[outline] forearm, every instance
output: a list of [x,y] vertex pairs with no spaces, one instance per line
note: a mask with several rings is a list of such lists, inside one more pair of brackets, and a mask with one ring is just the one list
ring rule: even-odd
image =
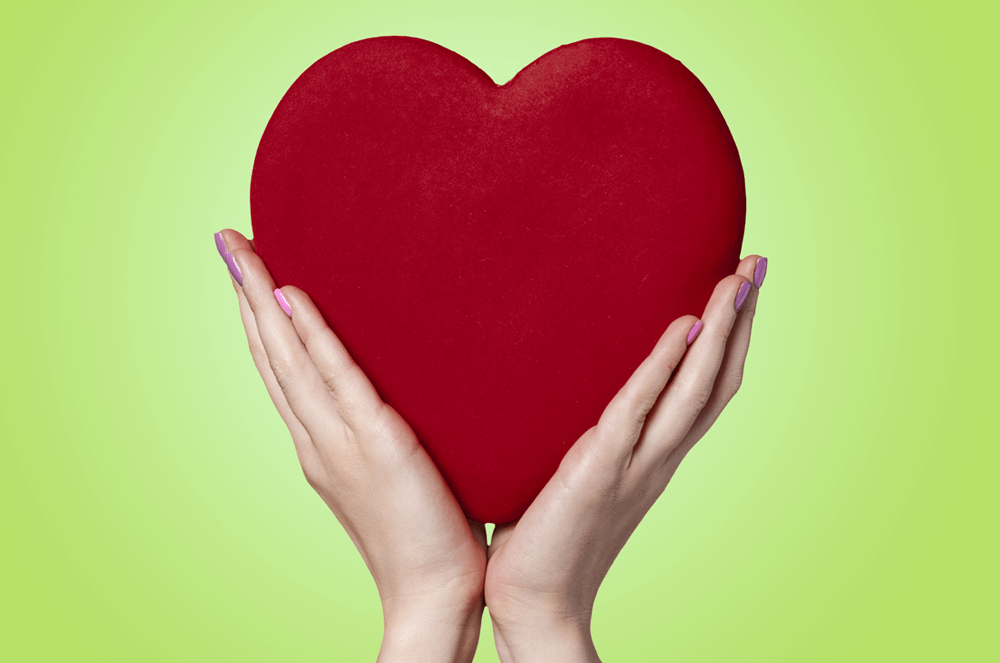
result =
[[502,625],[493,620],[494,637],[499,658],[504,663],[528,663],[558,661],[562,663],[601,663],[590,633],[589,619],[584,622],[549,621],[533,619],[519,625]]
[[384,635],[378,658],[378,663],[390,663],[416,661],[423,663],[467,663],[473,660],[480,635],[483,606],[482,600],[445,611],[421,605],[417,605],[403,609],[396,609],[386,613]]

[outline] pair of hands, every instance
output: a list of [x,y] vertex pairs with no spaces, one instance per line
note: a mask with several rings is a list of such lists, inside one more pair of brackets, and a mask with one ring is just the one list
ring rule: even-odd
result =
[[736,273],[719,282],[701,320],[690,315],[675,320],[593,426],[569,450],[555,474],[519,520],[497,526],[488,544],[484,525],[467,519],[440,473],[407,423],[382,399],[305,293],[291,285],[278,289],[250,241],[233,229],[216,234],[216,245],[229,267],[253,360],[280,415],[290,431],[306,479],[328,505],[354,542],[375,580],[383,606],[385,629],[379,660],[472,661],[478,640],[483,608],[489,606],[499,657],[504,661],[599,661],[589,630],[596,591],[622,547],[667,484],[684,456],[711,426],[740,386],[758,292],[766,271],[766,259],[753,255],[742,260]]

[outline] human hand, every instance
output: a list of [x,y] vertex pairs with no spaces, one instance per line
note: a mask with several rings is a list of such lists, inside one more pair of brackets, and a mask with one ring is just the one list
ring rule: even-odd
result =
[[667,485],[684,456],[709,429],[741,384],[757,297],[766,269],[766,259],[751,255],[740,262],[737,273],[719,282],[701,320],[689,315],[672,322],[651,353],[605,409],[596,426],[587,431],[567,453],[553,477],[518,521],[496,527],[490,542],[484,596],[492,619],[498,653],[503,661],[600,661],[589,633],[594,601],[602,580],[632,532]]
[[[385,629],[379,660],[472,661],[478,640],[482,616],[486,539],[484,525],[468,521],[446,483],[408,424],[379,396],[305,292],[287,285],[276,292],[274,281],[248,239],[232,229],[215,235],[218,248],[229,266],[253,360],[273,402],[289,430],[305,476],[342,524],[374,577],[383,605]],[[277,292],[287,301],[279,303]]]

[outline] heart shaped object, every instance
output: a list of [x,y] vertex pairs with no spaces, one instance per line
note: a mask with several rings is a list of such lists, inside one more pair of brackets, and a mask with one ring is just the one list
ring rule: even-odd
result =
[[678,61],[648,45],[621,39],[588,39],[549,51],[500,87],[468,60],[430,41],[385,36],[348,44],[317,61],[295,81],[278,105],[262,137],[251,174],[251,210],[255,247],[279,285],[295,285],[308,293],[382,396],[413,428],[471,519],[502,524],[520,516],[557,468],[567,449],[589,428],[676,317],[701,314],[716,283],[737,268],[745,220],[744,178],[737,149],[722,115],[702,83]]

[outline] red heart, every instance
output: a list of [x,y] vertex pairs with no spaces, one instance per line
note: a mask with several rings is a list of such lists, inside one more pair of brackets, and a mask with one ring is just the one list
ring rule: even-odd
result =
[[547,52],[501,87],[463,57],[429,41],[385,36],[349,44],[320,59],[296,80],[278,105],[263,134],[252,170],[251,205],[255,246],[279,285],[296,285],[308,293],[381,394],[412,426],[471,519],[502,523],[520,516],[556,469],[566,450],[592,425],[673,319],[685,314],[701,315],[715,284],[738,265],[745,215],[744,179],[737,149],[722,115],[704,86],[679,62],[648,45],[620,39],[587,39]]

